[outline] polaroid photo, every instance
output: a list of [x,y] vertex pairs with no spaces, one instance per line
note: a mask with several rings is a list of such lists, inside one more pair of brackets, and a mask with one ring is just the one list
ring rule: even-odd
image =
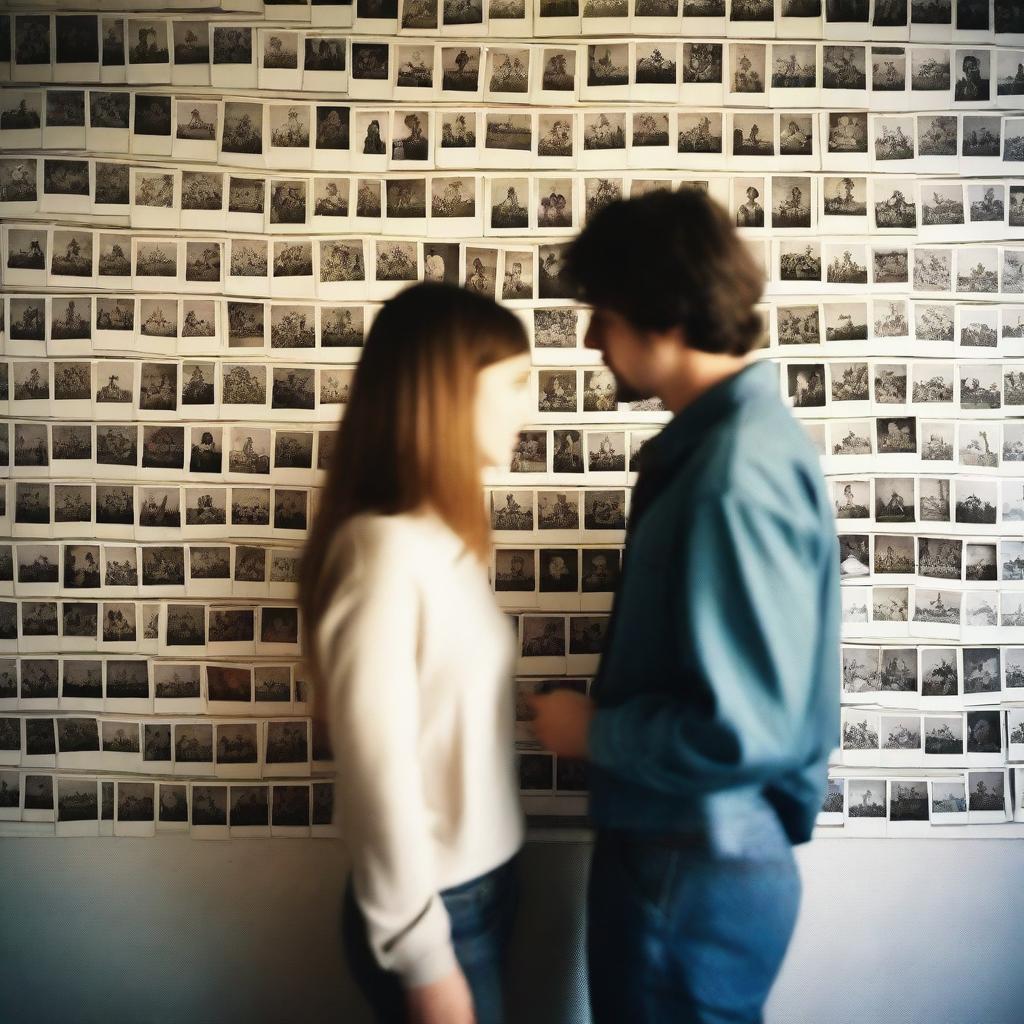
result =
[[533,0],[533,30],[535,35],[539,37],[555,36],[573,38],[579,36],[582,28],[580,0]]
[[520,619],[521,629],[519,671],[532,674],[564,675],[568,667],[568,633],[565,615],[521,615]]
[[680,96],[678,48],[674,40],[656,40],[630,43],[629,58],[632,75],[631,99],[637,100],[677,102]]
[[355,193],[355,208],[352,213],[352,227],[366,233],[377,234],[381,233],[384,214],[384,178],[356,178],[354,183]]
[[426,110],[410,110],[403,109],[392,111],[391,130],[391,145],[389,167],[397,170],[408,169],[417,167],[430,168],[432,159],[431,113]]
[[36,287],[46,285],[47,257],[50,250],[49,233],[45,225],[3,225],[3,243],[4,261],[3,280],[6,285]]
[[347,38],[343,35],[305,33],[303,37],[302,91],[346,91],[348,86],[348,67]]
[[489,47],[486,52],[486,58],[483,75],[484,89],[484,99],[490,102],[501,103],[527,102],[532,92],[531,73],[534,66],[531,47]]
[[769,77],[767,65],[768,57],[768,44],[743,40],[729,43],[724,47],[728,66],[725,70],[726,100],[730,105],[743,106],[768,106]]
[[[135,300],[130,296],[100,294],[96,296],[96,314],[94,335],[97,351],[130,351],[135,335]],[[97,388],[95,401],[108,403],[110,407],[103,410],[105,418],[126,420],[131,418],[125,406],[131,402],[131,388],[126,389],[118,384],[117,380],[112,383],[109,379],[108,366],[100,365],[103,369],[103,386]],[[125,365],[116,375],[120,381],[122,372],[128,375],[129,386],[131,382],[130,366]],[[104,390],[105,384],[110,384],[111,391]]]
[[769,47],[771,66],[770,91],[771,104],[806,106],[818,106],[821,100],[818,79],[819,56],[817,45],[810,41],[774,42]]
[[908,97],[908,68],[907,47],[900,45],[872,45],[870,53],[870,91],[869,102],[872,110],[900,110],[907,109]]
[[916,118],[916,131],[917,165],[922,171],[954,174],[959,172],[959,150],[958,142],[960,135],[959,118],[954,114],[943,114],[919,114]]
[[[682,70],[680,80],[680,96],[682,101],[688,105],[716,107],[725,101],[724,70],[724,44],[716,41],[687,39],[682,43],[681,56]],[[664,69],[653,67],[645,68],[645,77],[656,75]],[[639,82],[640,75],[638,67],[637,87],[644,83]]]
[[[315,404],[316,392],[314,367],[271,366],[272,382],[269,419],[292,422],[315,418]],[[312,335],[312,323],[308,323],[308,330]]]
[[319,173],[312,180],[313,195],[312,200],[312,226],[322,231],[344,230],[348,227],[351,210],[349,196],[351,189],[352,179],[347,176],[333,177]]
[[399,27],[399,0],[356,0],[353,30],[357,33],[375,33],[396,34]]
[[315,308],[317,323],[317,348],[337,350],[337,356],[341,361],[347,358],[354,363],[357,359],[364,343],[367,319],[365,307],[357,304],[331,305],[320,303]]
[[205,161],[215,161],[217,156],[218,130],[221,119],[221,104],[216,101],[208,101],[199,97],[187,98],[178,97],[175,101],[175,134],[172,147],[174,157]]
[[537,607],[543,610],[557,610],[576,611],[580,610],[580,553],[578,547],[551,547],[538,549],[539,570]]
[[[188,832],[190,818],[188,796],[188,783],[157,782],[158,797],[157,816],[155,826],[156,832]],[[144,737],[149,739],[149,748],[155,764],[165,760],[170,762],[170,725],[157,723],[143,723]]]
[[[243,176],[228,172],[227,181],[227,207],[225,217],[225,229],[250,232],[261,232],[265,229],[268,189],[268,182],[267,178]],[[245,241],[254,242],[251,238]]]
[[216,88],[253,88],[257,86],[259,73],[256,58],[256,29],[250,26],[219,23],[210,23],[212,60],[210,67],[210,85]]
[[259,29],[257,41],[260,55],[258,81],[258,88],[263,89],[290,91],[300,90],[302,84],[302,69],[300,65],[299,52],[302,37],[298,31],[291,31],[275,28]]
[[116,16],[100,16],[100,81],[109,84],[124,84],[126,76],[125,30],[125,18]]
[[632,111],[629,116],[628,135],[628,162],[630,166],[647,168],[669,166],[674,162],[675,142],[671,114],[668,110],[656,109],[649,109],[640,111]]
[[482,232],[481,201],[482,178],[475,175],[434,175],[429,178],[429,194],[430,198],[428,232],[431,237],[450,237],[459,238],[479,236]]
[[583,113],[579,165],[584,168],[624,168],[629,165],[627,112],[623,110],[613,111],[593,111],[588,108]]
[[85,133],[85,147],[94,151],[121,153],[127,153],[130,146],[130,137],[132,94],[130,91],[118,91],[92,89],[88,90],[88,114]]
[[922,716],[909,713],[893,714],[882,713],[880,717],[880,734],[881,748],[878,763],[885,766],[898,766],[907,767],[923,764],[923,751],[921,727]]
[[176,168],[156,168],[139,166],[131,168],[130,183],[132,199],[131,208],[131,226],[142,228],[175,228],[179,226],[181,198],[181,183],[180,170]]
[[140,735],[140,722],[127,720],[119,719],[103,719],[99,720],[101,749],[99,768],[124,772],[140,771],[142,767]]
[[85,159],[67,159],[47,156],[43,161],[42,188],[39,208],[41,212],[54,213],[89,213],[92,205],[92,162]]
[[981,771],[968,771],[968,819],[971,824],[989,823],[1001,823],[1010,819],[1011,813],[1007,768],[997,770]]
[[229,828],[231,837],[269,837],[271,833],[270,826],[269,793],[270,787],[265,785],[229,785]]
[[96,15],[84,14],[57,14],[54,19],[54,47],[53,82],[99,82],[99,19]]
[[[367,298],[387,298],[403,288],[406,284],[420,280],[423,275],[422,267],[423,263],[422,248],[417,242],[397,240],[373,240],[371,248],[373,263],[373,278],[366,283]],[[480,272],[482,281],[484,269],[482,264]],[[490,280],[493,286],[493,272]]]
[[629,42],[607,43],[587,44],[586,55],[587,68],[580,85],[580,99],[611,102],[629,99],[630,95],[631,66]]
[[492,571],[492,585],[499,605],[506,607],[534,607],[536,603],[537,584],[536,551],[531,548],[517,548],[495,547]]
[[513,544],[531,539],[536,533],[535,501],[536,495],[532,489],[517,489],[512,485],[508,487],[496,487],[488,490],[488,513],[492,530],[495,534],[495,541]]
[[93,162],[93,174],[92,213],[98,216],[108,216],[129,219],[131,211],[131,165],[127,163],[102,161],[98,160]]
[[178,19],[170,21],[172,49],[172,59],[171,80],[174,85],[195,85],[206,86],[210,85],[210,70],[211,60],[209,22]]
[[578,120],[573,111],[541,111],[537,116],[537,149],[534,159],[535,166],[540,167],[572,169],[575,164],[575,155],[580,152],[580,141],[577,135]]
[[363,295],[367,283],[365,247],[365,241],[356,239],[323,239],[318,242],[318,276],[317,293],[320,298],[357,298]]
[[312,159],[311,107],[308,103],[266,104],[267,164],[271,167],[297,167],[310,166]]
[[535,292],[536,273],[535,264],[535,249],[514,250],[505,248],[501,253],[501,264],[499,268],[502,282],[500,300],[514,306],[517,303],[532,302]]
[[388,177],[385,181],[385,204],[382,228],[384,232],[398,235],[425,234],[427,222],[427,176]]
[[164,18],[128,18],[126,26],[127,45],[126,50],[127,61],[126,81],[130,83],[149,84],[169,83],[171,79],[169,24]]
[[962,777],[956,778],[936,778],[928,780],[928,787],[930,811],[930,821],[932,825],[962,825],[968,822],[968,810],[966,785]]
[[[222,487],[198,486],[184,488],[185,524],[190,536],[207,536],[222,537],[226,523],[226,489]],[[190,467],[199,456],[204,460],[198,465],[221,467],[223,454],[223,428],[207,428],[192,432],[192,451],[190,457]],[[219,470],[215,478],[220,479]]]
[[12,81],[25,81],[48,82],[52,80],[52,50],[51,19],[50,14],[20,13],[13,16],[14,29],[13,36],[13,64],[11,70]]
[[437,138],[434,149],[434,165],[439,168],[475,168],[478,162],[478,145],[480,118],[481,110],[443,110],[438,111],[440,118],[440,133]]
[[988,174],[997,175],[1006,171],[1005,153],[1002,139],[1003,119],[999,114],[976,113],[961,114],[961,143],[959,169],[962,174],[977,175]]
[[521,235],[526,233],[531,225],[530,211],[532,203],[530,177],[498,177],[486,176],[485,181],[485,207],[487,212],[484,225],[486,235]]
[[926,836],[930,834],[928,779],[912,779],[902,776],[888,780],[888,820],[886,826],[886,834],[903,836],[910,835]]
[[198,839],[228,839],[230,834],[227,815],[227,785],[212,785],[187,782],[190,793],[191,814],[189,831],[191,836]]
[[306,784],[286,785],[274,782],[271,786],[271,835],[275,837],[308,837],[310,833],[310,786]]
[[399,43],[395,45],[392,66],[392,77],[391,90],[393,98],[400,101],[425,102],[435,98],[438,91],[438,81],[436,53],[433,43],[412,43],[407,45]]
[[[529,0],[486,0],[486,16],[485,25],[490,34],[506,38],[526,38],[533,34],[534,4]],[[449,0],[452,15],[457,15],[457,7],[453,0]],[[450,24],[453,31],[467,31],[454,24]],[[445,11],[446,27],[449,27],[449,14]],[[469,25],[469,31],[476,32],[475,26]]]
[[351,157],[351,166],[354,171],[385,171],[388,167],[388,155],[390,151],[391,116],[392,112],[387,110],[368,110],[360,107],[353,110],[353,123]]
[[771,113],[737,113],[729,113],[731,149],[731,156],[738,158],[756,158],[763,161],[775,157],[777,152],[775,118]]
[[78,776],[57,776],[57,809],[55,827],[55,834],[60,837],[77,836],[99,836],[99,818],[98,779]]
[[508,169],[525,169],[533,166],[535,127],[535,115],[530,112],[489,109],[483,111],[484,131],[482,142],[477,141],[477,159],[480,166]]
[[53,410],[60,419],[91,419],[93,415],[93,368],[95,364],[89,360],[61,360],[53,362]]
[[773,129],[778,140],[778,155],[772,164],[775,168],[781,170],[818,170],[819,149],[816,137],[816,115],[812,112],[796,111],[778,112]]
[[392,88],[391,84],[392,78],[391,69],[393,58],[390,43],[385,40],[353,39],[351,43],[351,65],[347,93],[350,99],[386,100],[391,98]]
[[483,53],[482,46],[438,46],[438,63],[440,67],[440,98],[465,101],[482,100],[483,80],[481,72]]
[[538,70],[534,77],[532,87],[531,102],[535,104],[556,105],[571,104],[579,98],[579,89],[578,72],[580,65],[580,55],[577,47],[543,47],[534,54]]
[[268,222],[269,230],[274,233],[298,234],[303,232],[309,220],[311,192],[309,177],[272,177],[269,184],[270,196]]
[[313,242],[310,238],[291,240],[275,240],[272,245],[271,294],[275,296],[313,297],[316,293]]
[[984,47],[956,48],[952,51],[952,76],[953,80],[952,99],[958,109],[978,109],[988,107],[993,99],[991,83],[993,50]]
[[42,89],[22,90],[5,89],[0,97],[0,141],[2,148],[11,150],[22,149],[35,149],[42,147],[42,129],[44,94]]
[[868,104],[867,46],[850,43],[839,42],[821,44],[821,81],[820,100],[830,110],[838,110],[845,107],[866,108]]
[[[682,33],[681,17],[684,6],[682,0],[635,0],[629,6],[629,33],[643,36],[661,36],[669,38],[678,38]],[[724,16],[724,4],[717,0],[710,0],[710,2],[688,0],[686,6],[690,15],[698,11],[708,16],[709,21],[716,20],[709,16],[713,11]],[[692,26],[695,18],[688,17],[686,35],[691,36],[695,30]],[[724,29],[724,24],[719,20],[718,26],[719,32]]]
[[85,148],[86,119],[85,112],[85,91],[81,89],[63,89],[47,88],[45,92],[45,112],[43,130],[43,148],[80,150]]
[[912,171],[916,154],[915,122],[913,116],[879,115],[871,114],[870,119],[870,127],[875,171]]
[[271,430],[267,427],[258,427],[247,423],[228,427],[225,446],[227,453],[227,462],[225,478],[230,481],[250,481],[255,477],[269,477],[271,462]]
[[247,167],[264,167],[264,105],[260,102],[225,100],[223,107],[223,119],[220,150],[224,162]]
[[225,174],[219,171],[193,170],[182,170],[180,182],[180,221],[183,228],[212,230],[224,228],[226,220],[227,193],[225,187]]
[[[995,106],[999,108],[1009,108],[1016,105],[1014,97],[1024,95],[1024,73],[1018,74],[1020,67],[1024,62],[1024,49],[1013,49],[1001,46],[994,51],[995,69]],[[949,83],[947,78],[947,88]]]
[[172,96],[135,92],[133,96],[134,111],[131,144],[131,152],[139,155],[170,156],[172,149]]
[[92,347],[92,296],[73,295],[73,296],[54,296],[51,301],[50,312],[49,341],[46,354],[63,356],[80,355],[88,355]]
[[338,367],[320,367],[317,371],[319,379],[317,390],[317,411],[319,420],[336,423],[349,399],[354,371],[354,366],[340,366]]
[[312,142],[311,165],[314,169],[325,170],[348,170],[351,165],[351,121],[352,109],[347,105],[328,103],[313,104],[313,114],[314,124],[311,130]]
[[[254,655],[256,643],[256,607],[208,606],[207,651],[210,655]],[[251,670],[218,665],[207,665],[207,674],[209,711],[213,713],[222,713],[230,707],[237,715],[239,703],[246,704],[251,703]]]

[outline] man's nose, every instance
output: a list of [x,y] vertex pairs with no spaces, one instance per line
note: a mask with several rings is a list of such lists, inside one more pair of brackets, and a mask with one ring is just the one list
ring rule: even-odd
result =
[[601,350],[602,348],[600,333],[592,328],[588,328],[584,336],[584,347],[590,349]]

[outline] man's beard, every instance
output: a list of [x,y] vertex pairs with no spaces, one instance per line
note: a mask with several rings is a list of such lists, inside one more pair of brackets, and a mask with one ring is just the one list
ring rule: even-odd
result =
[[630,403],[644,401],[654,397],[653,393],[639,390],[635,388],[623,379],[613,367],[606,362],[606,366],[612,374],[615,381],[616,389],[616,401],[622,403]]

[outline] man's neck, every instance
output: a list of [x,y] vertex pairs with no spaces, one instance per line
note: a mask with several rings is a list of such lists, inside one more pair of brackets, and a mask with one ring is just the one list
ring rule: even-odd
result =
[[748,356],[704,352],[693,349],[686,349],[677,369],[662,385],[658,393],[666,408],[674,414],[679,412],[712,387],[738,372],[751,362]]

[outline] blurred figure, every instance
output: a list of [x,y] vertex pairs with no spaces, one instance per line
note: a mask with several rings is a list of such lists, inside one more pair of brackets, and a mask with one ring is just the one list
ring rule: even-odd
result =
[[326,726],[338,769],[336,808],[352,866],[344,898],[342,929],[347,960],[378,1021],[429,1024],[499,1024],[503,1020],[501,966],[515,904],[514,859],[524,836],[513,753],[515,638],[491,591],[488,576],[490,530],[482,499],[481,468],[508,464],[520,428],[530,413],[530,353],[521,321],[493,301],[454,286],[423,282],[385,303],[371,326],[335,444],[320,509],[304,554],[300,592],[307,650],[313,661],[315,717]]
[[590,814],[597,832],[588,892],[589,983],[594,1024],[755,1024],[792,936],[802,889],[791,845],[808,841],[825,793],[828,756],[839,741],[839,559],[831,503],[812,444],[781,398],[778,365],[747,358],[760,339],[761,272],[724,211],[699,190],[658,191],[601,209],[569,249],[566,270],[593,312],[586,339],[615,375],[619,402],[659,398],[675,418],[640,450],[622,569],[592,699],[565,690],[533,698],[537,738],[559,756],[589,759]]

